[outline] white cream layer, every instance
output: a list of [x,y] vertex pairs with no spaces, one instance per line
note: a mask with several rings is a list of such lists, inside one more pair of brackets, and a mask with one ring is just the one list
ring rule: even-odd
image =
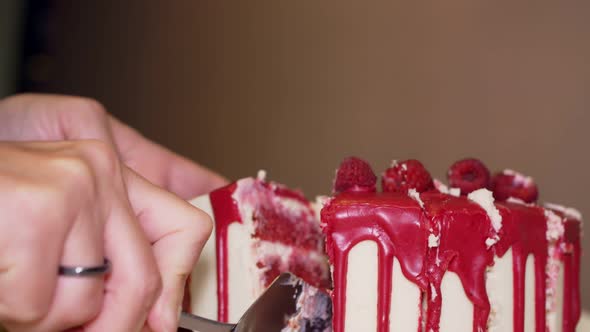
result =
[[[350,250],[348,257],[345,324],[346,331],[377,331],[378,271],[378,250],[375,241],[362,241]],[[513,255],[511,248],[502,258],[496,258],[495,265],[487,272],[486,285],[492,310],[489,322],[489,332],[512,332],[514,315]],[[440,332],[473,332],[473,305],[466,295],[459,277],[454,272],[446,272],[441,285],[442,303],[440,325]],[[398,261],[394,259],[390,320],[390,331],[417,331],[420,317],[420,289],[404,277]],[[535,273],[533,255],[527,258],[525,277],[525,332],[534,331],[535,325]],[[562,311],[563,293],[563,275],[561,275],[558,287],[557,307]],[[561,313],[556,313],[555,317],[549,319],[550,326],[561,326]],[[553,329],[550,331],[560,331],[560,329]]]
[[[217,267],[215,236],[215,228],[211,235],[201,253],[201,255],[195,266],[191,275],[190,289],[192,313],[210,319],[217,320],[218,316],[217,307],[218,307],[217,292],[217,274],[216,265]],[[204,195],[191,200],[190,203],[200,209],[209,214],[213,220],[212,208],[209,195]]]
[[488,320],[489,332],[506,332],[513,331],[514,309],[513,255],[510,248],[502,257],[495,257],[495,263],[487,273],[486,286],[491,307],[490,316]]
[[[348,256],[345,325],[346,331],[376,331],[378,320],[377,302],[378,296],[378,249],[375,242],[367,240],[359,243],[350,250]],[[415,284],[405,278],[398,261],[394,260],[392,283],[391,310],[389,316],[390,331],[417,331],[420,319],[421,291]]]

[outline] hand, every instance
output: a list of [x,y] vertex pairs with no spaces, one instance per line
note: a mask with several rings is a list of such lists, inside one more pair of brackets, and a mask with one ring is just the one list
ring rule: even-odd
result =
[[17,141],[31,141],[97,139],[108,143],[116,150],[121,161],[151,182],[168,190],[185,199],[189,199],[226,184],[227,180],[217,174],[174,153],[144,138],[136,131],[110,116],[100,104],[93,100],[78,97],[32,94],[26,94],[13,97],[0,101],[0,140]]
[[[0,143],[0,258],[0,320],[11,331],[61,331],[82,325],[84,331],[137,331],[141,329],[159,331],[175,331],[184,282],[211,231],[212,224],[204,213],[172,194],[152,184],[122,164],[110,145],[97,140],[30,143]],[[57,275],[58,265],[81,266],[102,265],[103,257],[109,257],[113,267],[109,278],[93,277],[66,277]]]
[[[225,184],[226,180],[220,176],[143,138],[140,134],[108,115],[102,106],[92,100],[74,97],[43,95],[22,95],[0,101],[0,140],[19,141],[57,141],[83,139],[97,139],[105,143],[102,150],[112,152],[109,158],[114,158],[127,175],[124,182],[136,183],[132,179],[141,185],[131,186],[127,185],[128,199],[133,210],[132,217],[138,219],[145,233],[152,244],[152,250],[163,280],[163,291],[150,312],[148,321],[150,326],[158,331],[169,330],[170,321],[162,317],[169,317],[172,307],[176,310],[176,304],[184,285],[178,282],[188,274],[203,244],[194,245],[209,231],[210,226],[203,215],[193,216],[192,224],[182,226],[182,222],[172,216],[182,212],[171,207],[173,201],[180,204],[173,196],[162,191],[140,177],[142,176],[158,186],[171,191],[183,198],[190,198]],[[184,227],[198,227],[200,230],[184,230]],[[122,316],[126,309],[117,305]],[[148,192],[160,192],[160,195],[149,195]],[[168,197],[168,205],[162,197]],[[166,220],[165,225],[157,222]],[[150,190],[136,190],[143,187]],[[157,210],[151,207],[155,205],[159,206]],[[108,232],[105,240],[109,242]],[[161,238],[157,235],[168,234]],[[134,174],[133,170],[141,175]],[[102,181],[102,177],[96,177]],[[137,191],[137,195],[131,195]]]

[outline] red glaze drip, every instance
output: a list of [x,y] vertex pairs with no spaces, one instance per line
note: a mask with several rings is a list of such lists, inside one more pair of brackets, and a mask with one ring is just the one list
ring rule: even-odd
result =
[[534,258],[534,271],[526,271],[526,273],[535,273],[535,332],[545,332],[546,326],[545,304],[546,300],[546,278],[545,269],[548,257],[548,244],[546,239],[547,223],[543,209],[535,206],[527,206],[519,204],[505,203],[500,203],[496,205],[502,215],[503,225],[500,234],[500,240],[494,247],[497,257],[503,257],[508,249],[512,248],[513,262],[514,298],[514,332],[524,332],[525,294],[525,273],[527,257],[532,254]]
[[494,235],[489,219],[485,211],[478,205],[463,197],[456,197],[435,193],[426,193],[421,196],[434,229],[438,229],[440,233],[440,243],[438,248],[432,248],[429,253],[427,262],[429,279],[439,295],[432,302],[432,295],[429,290],[428,317],[426,330],[439,331],[442,298],[446,295],[441,293],[440,286],[445,273],[449,271],[456,273],[461,281],[467,297],[474,305],[473,331],[485,331],[490,309],[490,305],[485,286],[485,275],[487,267],[493,264],[493,252],[486,247],[485,240]]
[[227,229],[232,222],[242,222],[237,204],[232,196],[237,187],[236,182],[227,186],[214,191],[210,193],[210,198],[216,225],[215,230],[216,238],[217,278],[218,317],[218,320],[222,322],[228,322],[228,260]]
[[334,318],[333,323],[333,332],[341,332],[345,330],[346,298],[346,288],[349,250],[363,240],[374,240],[378,247],[378,291],[380,295],[377,306],[378,314],[377,320],[378,332],[388,332],[393,258],[396,257],[400,263],[404,276],[425,290],[427,286],[423,265],[427,249],[427,237],[424,216],[418,204],[404,195],[391,193],[381,194],[362,193],[352,194],[343,193],[332,200],[322,211],[322,221],[326,223],[324,231],[327,235],[326,244],[327,252],[334,266],[333,280],[334,290],[332,294]]
[[565,221],[564,245],[560,248],[563,250],[564,272],[564,291],[563,324],[563,332],[574,332],[581,315],[580,282],[581,243],[580,238],[581,231],[580,226],[581,221],[569,219]]

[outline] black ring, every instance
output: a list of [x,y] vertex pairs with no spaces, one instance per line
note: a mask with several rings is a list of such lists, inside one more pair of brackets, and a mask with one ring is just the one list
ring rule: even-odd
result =
[[58,274],[62,276],[66,276],[85,277],[92,276],[103,275],[109,272],[111,267],[109,260],[105,258],[103,265],[90,267],[83,267],[77,266],[73,267],[67,266],[59,266],[58,270]]

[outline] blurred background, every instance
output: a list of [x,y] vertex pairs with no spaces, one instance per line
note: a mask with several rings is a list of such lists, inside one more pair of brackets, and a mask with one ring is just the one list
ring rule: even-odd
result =
[[[497,0],[415,1],[295,1],[255,0],[238,2],[222,1],[37,1],[1,0],[0,5],[0,97],[24,90],[81,95],[98,99],[109,111],[151,138],[232,178],[254,175],[259,168],[267,169],[270,178],[304,190],[309,197],[330,191],[335,168],[345,156],[357,155],[370,161],[378,174],[394,159],[419,158],[435,176],[444,179],[446,168],[459,158],[475,155],[493,170],[512,168],[535,177],[543,200],[575,206],[590,217],[590,201],[588,197],[590,158],[590,1]],[[585,306],[590,309],[590,283],[582,282]],[[590,262],[585,255],[582,280],[590,280]],[[590,249],[590,236],[585,237],[585,247]]]

